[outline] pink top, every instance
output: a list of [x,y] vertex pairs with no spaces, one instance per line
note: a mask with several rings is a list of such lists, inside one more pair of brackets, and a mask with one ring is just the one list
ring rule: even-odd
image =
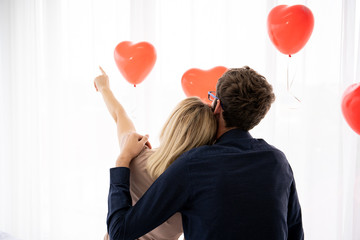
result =
[[[131,162],[130,167],[131,174],[130,175],[130,191],[133,205],[137,202],[152,184],[154,182],[146,170],[147,160],[151,155],[154,151],[150,149],[146,148]],[[183,231],[182,226],[182,221],[180,213],[176,213],[165,222],[150,232],[143,236],[138,239],[143,240],[177,240],[181,235]]]

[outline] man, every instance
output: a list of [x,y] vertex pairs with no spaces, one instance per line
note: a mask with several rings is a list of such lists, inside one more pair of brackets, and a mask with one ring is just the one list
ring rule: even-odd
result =
[[186,240],[215,239],[275,240],[286,239],[304,239],[302,226],[301,211],[291,168],[284,154],[261,139],[253,139],[248,131],[258,124],[266,114],[275,98],[271,86],[264,77],[248,67],[228,70],[218,81],[215,93],[209,91],[209,99],[214,99],[213,106],[218,122],[217,140],[213,146],[205,146],[191,150],[180,157],[157,179],[136,205],[132,206],[129,191],[129,163],[143,148],[148,136],[142,136],[135,133],[129,135],[125,146],[116,163],[117,168],[110,169],[109,212],[107,221],[110,238],[114,240],[121,239],[136,239],[165,221],[176,212],[182,213],[184,235]]

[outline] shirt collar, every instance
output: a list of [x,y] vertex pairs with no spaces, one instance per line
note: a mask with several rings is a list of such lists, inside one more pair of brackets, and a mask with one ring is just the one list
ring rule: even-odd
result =
[[248,131],[244,131],[239,129],[231,129],[223,134],[216,140],[215,144],[224,143],[230,141],[242,139],[252,139],[252,137]]

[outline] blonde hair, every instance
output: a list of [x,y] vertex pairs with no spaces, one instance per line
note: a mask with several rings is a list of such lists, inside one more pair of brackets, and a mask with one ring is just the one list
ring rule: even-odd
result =
[[147,162],[147,170],[151,177],[154,179],[158,178],[181,154],[191,149],[199,146],[212,144],[215,139],[217,128],[217,123],[211,107],[203,102],[197,97],[190,97],[181,101],[175,108],[164,125],[160,134],[160,146],[156,150],[149,158]]

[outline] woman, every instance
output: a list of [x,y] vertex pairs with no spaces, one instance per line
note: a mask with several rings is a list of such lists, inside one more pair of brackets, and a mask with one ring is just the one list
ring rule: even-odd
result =
[[[149,144],[130,164],[131,173],[130,178],[130,190],[133,206],[156,179],[183,153],[193,148],[208,144],[213,144],[215,137],[217,124],[211,107],[205,104],[198,97],[192,97],[183,100],[176,106],[164,125],[160,135],[160,145],[157,149],[152,150]],[[96,90],[100,92],[110,113],[114,119],[117,125],[117,132],[120,148],[122,149],[124,141],[128,133],[135,131],[135,127],[122,106],[116,99],[110,89],[108,77],[101,67],[102,75],[95,78],[94,83]],[[157,228],[140,238],[141,240],[150,239],[178,239],[182,232],[181,214],[177,213]]]

